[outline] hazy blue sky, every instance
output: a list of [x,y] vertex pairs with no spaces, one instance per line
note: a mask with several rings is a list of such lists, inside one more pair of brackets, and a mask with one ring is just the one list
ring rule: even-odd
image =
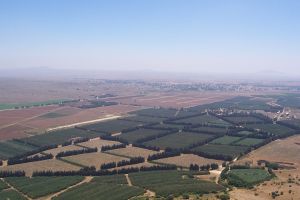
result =
[[278,0],[241,0],[237,1],[215,0],[110,0],[103,1],[83,0],[19,0],[0,0],[0,68],[38,67],[43,66],[58,68],[95,69],[149,69],[169,71],[230,72],[284,71],[288,70],[293,74],[300,74],[300,1]]

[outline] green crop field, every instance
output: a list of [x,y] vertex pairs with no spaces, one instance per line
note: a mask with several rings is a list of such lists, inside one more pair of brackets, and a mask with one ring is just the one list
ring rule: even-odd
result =
[[7,190],[4,190],[0,192],[0,199],[3,200],[26,200],[28,199],[24,197],[16,191],[11,189]]
[[247,125],[248,128],[259,129],[263,131],[271,133],[275,135],[282,136],[283,136],[294,133],[295,131],[295,130],[288,127],[277,124],[251,124]]
[[246,138],[244,139],[243,139],[235,143],[237,145],[250,146],[254,146],[259,144],[263,142],[264,140],[265,139],[250,138]]
[[150,127],[165,129],[175,129],[182,130],[184,127],[184,125],[176,124],[172,124],[165,123],[161,124],[157,124]]
[[1,180],[0,181],[0,190],[1,192],[4,188],[5,189],[9,188],[8,185]]
[[136,130],[124,133],[118,136],[117,137],[128,142],[129,143],[136,143],[138,140],[153,136],[155,137],[160,135],[161,134],[165,133],[167,131],[162,130],[148,129],[141,128]]
[[225,135],[227,133],[227,129],[223,127],[213,127],[205,126],[202,126],[194,128],[190,129],[193,131],[208,133],[216,135]]
[[82,185],[73,188],[63,193],[57,197],[53,198],[55,200],[80,200],[84,199],[93,200],[97,200],[101,199],[106,200],[127,200],[133,197],[141,195],[144,193],[144,190],[141,188],[133,186],[128,186],[124,175],[114,175],[110,176],[95,177],[91,182],[82,184]]
[[75,128],[71,128],[69,129],[64,129],[56,131],[52,131],[44,134],[34,136],[22,139],[22,141],[31,143],[38,146],[43,146],[55,144],[61,144],[67,141],[72,138],[80,137],[95,138],[103,135],[106,133],[100,133],[89,131],[87,131]]
[[31,107],[42,106],[58,104],[65,103],[69,101],[73,101],[72,100],[62,99],[58,99],[56,100],[52,100],[40,102],[24,103],[8,104],[0,104],[0,110],[12,109],[27,108]]
[[56,112],[51,112],[46,114],[45,114],[39,117],[42,118],[56,118],[66,116],[68,115]]
[[252,168],[254,169],[234,169],[230,170],[226,176],[227,180],[230,185],[233,185],[239,187],[248,187],[269,179],[271,176],[266,170],[262,169],[256,169]]
[[228,116],[224,117],[226,120],[232,122],[230,123],[239,124],[246,124],[250,123],[248,124],[259,123],[263,123],[264,121],[258,118],[251,116]]
[[145,109],[133,112],[134,113],[138,115],[145,116],[157,117],[162,118],[169,118],[174,117],[177,111],[176,109],[168,109],[162,108],[158,109],[150,108],[149,109]]
[[223,187],[212,182],[200,180],[195,179],[190,177],[190,172],[170,171],[157,171],[155,172],[147,172],[133,173],[129,174],[132,184],[155,192],[157,196],[166,197],[170,195],[180,195],[185,193],[189,193],[200,194],[223,190]]
[[122,132],[124,130],[136,127],[141,125],[144,123],[138,122],[122,120],[118,120],[118,119],[116,120],[112,120],[98,123],[82,126],[82,127],[87,129],[89,130],[93,130],[98,132],[109,133],[111,134],[116,133]]
[[68,176],[66,177],[35,177],[31,178],[25,177],[13,177],[5,178],[6,181],[18,190],[32,198],[35,198],[43,196],[60,191],[63,189],[75,184],[83,180],[83,177],[77,176]]
[[186,118],[174,121],[175,123],[184,124],[202,125],[212,125],[226,127],[231,125],[230,123],[226,122],[223,120],[218,118],[211,115],[208,115],[204,114],[206,115],[201,115],[194,117]]
[[205,153],[209,155],[219,155],[230,156],[233,158],[234,158],[245,152],[249,149],[249,147],[243,146],[238,146],[224,145],[212,144],[208,144],[206,145],[205,145],[193,148],[192,151],[196,152],[201,152]]
[[217,144],[228,145],[233,143],[241,139],[241,137],[227,136],[228,135],[221,137],[214,140],[209,143],[213,144]]
[[207,134],[196,133],[190,132],[177,132],[179,133],[170,134],[163,137],[158,138],[144,143],[143,144],[147,146],[158,147],[162,149],[169,147],[173,149],[179,149],[186,148],[194,144],[201,143],[214,136]]
[[294,127],[292,128],[300,129],[300,119],[294,119],[290,120],[283,120],[282,122],[288,125]]
[[28,144],[24,144],[13,140],[8,141],[0,142],[0,159],[2,159],[2,160],[17,156],[21,155],[27,152],[29,152],[33,150],[37,149],[37,147],[32,146]]
[[241,135],[248,135],[255,134],[253,132],[249,131],[239,131],[238,134]]
[[161,118],[146,116],[129,116],[131,117],[122,118],[122,120],[126,120],[130,121],[141,122],[145,124],[155,123],[159,123],[163,121],[164,120],[166,119]]

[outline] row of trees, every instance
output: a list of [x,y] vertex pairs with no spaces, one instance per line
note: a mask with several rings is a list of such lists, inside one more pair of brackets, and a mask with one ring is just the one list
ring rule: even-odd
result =
[[126,144],[121,143],[121,144],[106,145],[101,147],[101,152],[102,152],[110,150],[122,148],[126,148]]
[[0,178],[11,177],[20,177],[25,176],[25,172],[23,171],[0,171]]
[[214,170],[219,168],[219,165],[216,163],[211,163],[213,164],[202,165],[200,166],[196,164],[191,164],[189,168],[191,171],[200,171],[198,170],[203,171]]
[[73,176],[77,175],[82,176],[100,176],[107,175],[124,174],[136,172],[150,171],[165,170],[174,170],[178,168],[174,165],[159,166],[157,165],[158,166],[154,166],[146,167],[147,166],[137,167],[127,168],[123,168],[116,170],[98,170],[97,171],[95,167],[86,167],[81,169],[77,171],[43,171],[33,172],[33,177],[38,176]]
[[134,157],[127,160],[122,160],[116,163],[116,162],[103,163],[100,167],[100,169],[104,170],[107,169],[111,169],[117,167],[121,167],[123,166],[136,164],[145,162],[145,159],[142,157]]
[[166,152],[161,152],[156,154],[150,155],[148,156],[147,160],[149,161],[156,160],[164,158],[171,157],[179,156],[180,154],[180,152],[178,151],[164,151]]
[[99,150],[96,148],[82,148],[84,149],[76,150],[69,151],[59,152],[56,156],[57,158],[69,156],[81,154],[88,153],[96,152]]
[[54,158],[52,154],[46,154],[44,155],[36,155],[31,157],[19,158],[14,158],[8,159],[7,163],[8,165],[12,165],[17,164],[30,162],[39,161],[50,159]]

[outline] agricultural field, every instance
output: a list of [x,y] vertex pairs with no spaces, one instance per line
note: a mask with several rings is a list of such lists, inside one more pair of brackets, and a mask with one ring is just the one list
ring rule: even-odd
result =
[[228,145],[232,144],[241,139],[241,137],[229,136],[226,135],[226,136],[221,137],[214,140],[209,143],[214,144]]
[[4,190],[0,191],[0,195],[1,199],[6,200],[27,200],[27,198],[26,198],[16,191],[12,189],[7,189],[9,190]]
[[299,129],[300,129],[300,119],[295,119],[291,120],[283,120],[282,123],[286,124],[294,128]]
[[9,187],[4,181],[0,179],[0,191],[2,191],[4,189],[10,188]]
[[137,115],[135,116],[131,116],[123,118],[120,119],[125,120],[139,122],[146,124],[155,123],[159,123],[163,121],[164,119],[165,121],[165,118],[161,118],[155,117],[146,116],[140,115],[142,116]]
[[149,109],[145,109],[134,112],[136,114],[140,116],[147,116],[157,118],[170,118],[175,117],[175,115],[177,111],[176,109],[166,109],[162,108],[158,109],[150,108]]
[[147,189],[155,192],[157,196],[166,197],[170,195],[174,195],[174,196],[191,193],[202,194],[211,192],[215,191],[219,191],[224,189],[223,187],[214,183],[206,181],[198,180],[195,178],[191,178],[190,172],[170,171],[158,171],[156,172],[147,172],[135,173],[129,174],[129,176],[133,185]]
[[184,125],[177,124],[173,124],[163,123],[164,124],[159,124],[153,125],[150,127],[165,129],[175,129],[182,130],[184,127]]
[[37,149],[38,148],[29,144],[25,144],[14,140],[10,140],[8,141],[0,142],[0,159],[6,159],[24,154],[24,153],[32,151]]
[[121,132],[124,130],[134,128],[142,125],[144,123],[138,122],[129,121],[123,120],[109,120],[111,121],[107,121],[93,124],[82,126],[82,128],[84,128],[88,130],[92,130],[98,132],[107,133],[112,134]]
[[231,170],[227,172],[226,177],[228,184],[239,187],[250,187],[263,181],[267,180],[271,178],[271,175],[266,170],[257,168],[252,168],[248,169],[231,169]]
[[236,124],[250,124],[263,123],[264,121],[256,117],[250,116],[226,116],[223,118],[230,122]]
[[94,138],[105,135],[104,133],[100,133],[96,132],[83,130],[75,128],[71,128],[69,129],[65,129],[54,131],[48,132],[44,134],[34,136],[22,139],[22,141],[39,146],[44,146],[56,144],[61,144],[74,138],[82,137],[83,138]]
[[277,124],[249,124],[245,127],[256,129],[260,129],[259,130],[274,134],[274,135],[279,136],[283,136],[295,133],[295,130],[285,126]]
[[24,126],[17,124],[2,128],[0,128],[0,141],[8,140],[12,139],[28,137],[30,135],[35,134],[34,129],[33,129],[29,127]]
[[235,142],[235,145],[249,146],[253,146],[261,144],[263,141],[264,143],[264,139],[250,138],[245,138],[237,142]]
[[212,144],[209,144],[205,145],[193,148],[192,151],[196,153],[199,152],[207,154],[211,156],[216,155],[218,155],[229,156],[233,158],[237,157],[246,152],[249,148],[250,147],[242,146],[236,146],[224,145]]
[[0,171],[25,171],[26,176],[31,176],[33,172],[38,171],[47,171],[51,170],[52,171],[66,171],[79,170],[80,168],[81,167],[64,162],[60,160],[55,159],[52,159],[48,160],[38,161],[25,163],[12,165],[6,166],[2,166],[0,167]]
[[198,127],[192,128],[191,130],[193,131],[207,133],[215,135],[224,135],[228,132],[227,128],[215,127],[204,126],[200,126]]
[[108,151],[108,153],[112,153],[113,154],[122,156],[127,157],[142,157],[146,158],[150,155],[157,153],[158,152],[154,151],[137,147],[128,147],[124,148],[116,149]]
[[127,132],[122,133],[122,134],[117,136],[117,138],[121,138],[120,139],[125,141],[131,144],[133,143],[137,143],[140,140],[150,137],[156,137],[167,132],[168,131],[163,130],[147,129],[141,128],[133,131]]
[[123,175],[124,179],[119,176],[116,178],[115,174],[114,176],[104,177],[100,177],[94,178],[91,182],[82,184],[82,185],[73,188],[61,194],[57,197],[53,198],[53,200],[79,200],[84,199],[95,200],[99,199],[120,200],[127,200],[133,197],[141,195],[144,193],[144,189],[133,186],[128,186],[125,182],[125,176]]
[[192,145],[204,142],[212,137],[212,135],[206,134],[197,133],[189,132],[177,132],[179,133],[170,134],[166,136],[162,137],[143,143],[144,145],[154,147],[159,147],[160,149],[164,149],[168,147],[174,149],[181,149],[188,148]]
[[65,157],[63,157],[63,159],[72,163],[76,163],[83,166],[93,166],[97,168],[98,169],[100,169],[101,164],[112,162],[117,162],[123,160],[127,160],[126,158],[109,154],[105,153],[98,152],[94,152],[92,153],[88,153],[76,155]]
[[186,118],[178,120],[175,120],[174,123],[183,124],[185,124],[190,125],[188,124],[197,125],[212,125],[216,126],[225,127],[231,126],[231,124],[223,120],[218,118],[211,115],[209,115],[203,114],[205,115],[201,115],[194,117]]
[[44,151],[44,153],[51,154],[54,156],[56,156],[58,153],[66,151],[80,150],[83,149],[82,147],[74,145],[67,145],[69,146],[64,146],[56,148],[51,149]]
[[99,138],[95,138],[85,142],[80,143],[76,144],[83,147],[92,148],[96,148],[101,149],[102,146],[110,146],[115,144],[119,144],[121,143],[116,141],[104,140]]
[[6,181],[15,188],[23,193],[32,198],[36,198],[48,195],[62,190],[83,180],[83,177],[77,176],[69,176],[67,177],[35,177],[31,178],[27,177],[13,177],[5,178],[5,182]]
[[250,135],[254,134],[254,132],[248,131],[240,131],[239,130],[238,135]]
[[223,161],[222,160],[210,159],[199,156],[192,154],[180,154],[182,155],[178,156],[166,158],[155,160],[155,163],[172,164],[173,164],[180,167],[186,167],[186,168],[190,167],[191,164],[196,164],[200,166],[215,163],[221,165]]
[[56,100],[50,100],[41,102],[23,103],[4,104],[2,102],[0,105],[0,110],[14,109],[18,109],[34,107],[38,107],[52,105],[56,105],[66,103],[73,100],[62,99],[58,99]]

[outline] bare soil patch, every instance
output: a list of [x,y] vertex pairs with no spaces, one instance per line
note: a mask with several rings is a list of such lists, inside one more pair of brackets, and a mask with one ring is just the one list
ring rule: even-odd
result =
[[107,151],[121,156],[140,157],[139,156],[146,158],[150,155],[157,153],[158,152],[146,149],[135,147],[130,146],[130,147],[123,148]]

